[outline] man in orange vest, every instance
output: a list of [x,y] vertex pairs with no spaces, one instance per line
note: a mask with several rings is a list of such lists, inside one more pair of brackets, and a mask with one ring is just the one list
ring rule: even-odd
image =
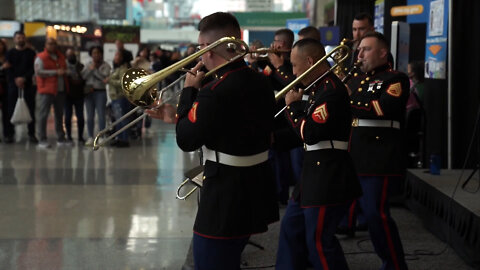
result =
[[37,84],[36,108],[37,126],[36,128],[39,140],[38,148],[49,148],[50,146],[47,140],[46,131],[47,121],[50,108],[53,104],[55,119],[55,126],[57,137],[57,146],[66,145],[65,132],[63,128],[63,113],[65,102],[65,94],[68,90],[68,82],[66,76],[67,71],[65,57],[57,48],[56,40],[52,38],[47,38],[44,51],[38,54],[34,65]]

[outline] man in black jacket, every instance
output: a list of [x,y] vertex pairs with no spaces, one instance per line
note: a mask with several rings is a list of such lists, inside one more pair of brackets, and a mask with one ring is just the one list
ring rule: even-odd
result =
[[400,180],[406,169],[404,146],[401,129],[405,116],[406,103],[409,95],[409,79],[405,74],[392,70],[388,62],[389,46],[387,41],[381,33],[371,32],[364,35],[358,47],[359,51],[358,58],[361,63],[361,69],[364,74],[353,77],[348,84],[351,91],[351,106],[354,119],[350,143],[350,149],[364,194],[358,201],[360,207],[366,218],[371,239],[377,253],[383,262],[382,269],[391,269],[400,270],[407,269],[403,249],[397,227],[390,215],[388,199],[390,192],[396,181]]
[[[313,265],[315,269],[349,269],[342,249],[335,235],[336,228],[347,211],[348,206],[353,200],[361,195],[361,191],[352,160],[347,150],[352,118],[349,103],[348,93],[343,83],[333,73],[327,74],[322,80],[314,81],[324,74],[329,68],[326,62],[319,65],[300,82],[305,86],[315,83],[310,88],[308,101],[302,101],[303,91],[289,91],[284,99],[287,105],[286,117],[291,126],[304,143],[305,151],[301,180],[296,186],[291,200],[289,201],[285,215],[282,220],[277,257],[276,269],[306,269],[309,264]],[[294,46],[291,54],[291,58],[294,75],[299,76],[312,66],[325,55],[324,47],[319,41],[312,39],[304,39],[297,42]]]
[[[275,103],[272,89],[267,79],[261,74],[250,69],[242,59],[229,63],[216,71],[214,80],[202,86],[205,73],[200,70],[203,65],[209,70],[213,70],[227,61],[224,57],[229,58],[235,56],[223,45],[202,55],[202,62],[196,65],[187,76],[177,109],[177,144],[183,151],[193,151],[199,148],[203,148],[203,157],[205,161],[200,201],[194,226],[193,249],[195,269],[221,270],[240,269],[240,256],[251,234],[266,232],[269,224],[279,219],[273,175],[268,159],[268,152],[273,124],[274,107]],[[199,24],[199,32],[198,43],[201,49],[223,37],[233,37],[240,39],[240,28],[236,19],[231,14],[218,12],[203,18]]]

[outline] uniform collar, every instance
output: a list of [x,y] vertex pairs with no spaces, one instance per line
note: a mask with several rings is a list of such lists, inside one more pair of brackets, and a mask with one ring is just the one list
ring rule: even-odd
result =
[[239,59],[235,61],[231,63],[230,63],[219,69],[214,73],[215,78],[220,78],[225,74],[230,71],[238,69],[242,67],[246,66],[246,64],[243,59]]
[[390,65],[387,63],[383,65],[382,65],[378,67],[377,67],[371,71],[367,72],[366,76],[372,76],[378,73],[391,69]]

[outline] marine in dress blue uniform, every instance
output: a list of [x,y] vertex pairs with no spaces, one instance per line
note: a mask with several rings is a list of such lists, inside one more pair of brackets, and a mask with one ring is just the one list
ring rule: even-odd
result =
[[[268,152],[273,124],[273,119],[275,102],[272,89],[265,76],[248,68],[244,60],[239,60],[222,67],[216,72],[214,80],[206,85],[200,86],[204,73],[199,71],[196,76],[188,74],[177,110],[177,144],[183,151],[194,151],[202,146],[205,161],[201,197],[194,226],[193,249],[195,269],[218,270],[240,269],[240,256],[250,235],[267,231],[269,224],[279,219],[273,175],[268,159]],[[240,29],[236,20],[231,14],[218,12],[206,17],[199,23],[199,46],[204,47],[225,36],[232,36],[240,38]],[[207,69],[211,70],[226,61],[223,57],[227,52],[218,53],[216,50],[205,53],[201,58]],[[201,62],[191,70],[195,73],[201,69]]]
[[[279,246],[277,256],[276,269],[306,269],[308,265],[313,265],[315,269],[349,269],[342,249],[335,235],[336,228],[353,200],[361,195],[361,190],[351,158],[347,150],[352,118],[347,90],[344,84],[333,74],[329,74],[313,85],[308,101],[302,101],[302,92],[289,91],[285,99],[288,105],[285,113],[287,121],[294,130],[296,134],[305,144],[305,152],[301,180],[296,186],[291,200],[289,200],[285,215],[282,219],[279,240]],[[310,67],[326,53],[321,43],[313,39],[304,39],[297,42],[292,51],[291,58],[294,73],[298,76]],[[325,63],[306,76],[302,83],[308,85],[327,71],[329,66]],[[290,138],[279,138],[279,143]]]
[[[296,143],[290,144],[280,144],[274,143],[270,152],[270,159],[274,168],[277,185],[278,199],[283,204],[287,203],[289,196],[289,186],[299,181],[303,159],[300,139]],[[263,72],[270,81],[275,92],[279,91],[291,82],[295,77],[292,72],[292,66],[289,59],[290,53],[269,53],[269,61]],[[276,31],[274,36],[274,40],[272,46],[276,49],[286,51],[290,50],[293,44],[294,36],[293,32],[289,29],[284,28]],[[285,118],[280,116],[275,119],[274,131],[273,136],[275,142],[275,137],[282,136],[295,136]],[[276,104],[276,113],[285,107],[284,99],[280,99]]]
[[388,62],[389,46],[383,35],[374,31],[365,35],[360,42],[358,58],[361,62],[361,69],[365,74],[356,76],[348,82],[348,86],[352,92],[351,97],[351,106],[354,119],[352,123],[352,132],[350,140],[350,151],[357,170],[364,194],[358,201],[360,207],[366,218],[371,239],[377,253],[383,262],[381,269],[407,269],[403,249],[397,227],[389,212],[388,196],[394,182],[405,173],[405,161],[404,144],[402,138],[402,128],[407,99],[409,94],[409,80],[405,74],[392,70]]

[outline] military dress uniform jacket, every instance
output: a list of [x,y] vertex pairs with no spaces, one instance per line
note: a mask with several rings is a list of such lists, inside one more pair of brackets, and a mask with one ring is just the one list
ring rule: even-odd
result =
[[350,151],[357,171],[360,176],[394,176],[404,174],[406,166],[406,155],[401,127],[404,121],[406,104],[409,94],[409,78],[403,73],[392,70],[389,65],[383,65],[365,74],[353,77],[348,84],[351,91],[351,106],[354,119],[352,123],[352,132],[350,142]]
[[194,226],[194,232],[205,237],[222,239],[240,237],[267,231],[267,225],[279,219],[278,206],[276,200],[276,189],[271,166],[267,160],[252,166],[241,167],[226,165],[219,162],[218,157],[224,154],[243,157],[267,152],[270,146],[275,101],[271,87],[265,76],[248,68],[244,61],[236,61],[218,70],[214,80],[198,90],[192,87],[184,88],[178,104],[177,113],[178,120],[176,125],[177,143],[183,151],[193,151],[203,146],[214,152],[217,160],[205,160],[203,186],[201,190],[201,198]]
[[[362,192],[352,160],[347,150],[352,118],[349,103],[348,93],[343,83],[335,75],[331,74],[314,85],[308,101],[294,101],[287,107],[286,114],[288,121],[307,146],[306,148],[300,184],[295,187],[293,196],[296,201],[300,200],[301,207],[308,207],[341,203],[346,203],[360,196]],[[319,144],[323,143],[323,149],[308,151],[309,147]]]

